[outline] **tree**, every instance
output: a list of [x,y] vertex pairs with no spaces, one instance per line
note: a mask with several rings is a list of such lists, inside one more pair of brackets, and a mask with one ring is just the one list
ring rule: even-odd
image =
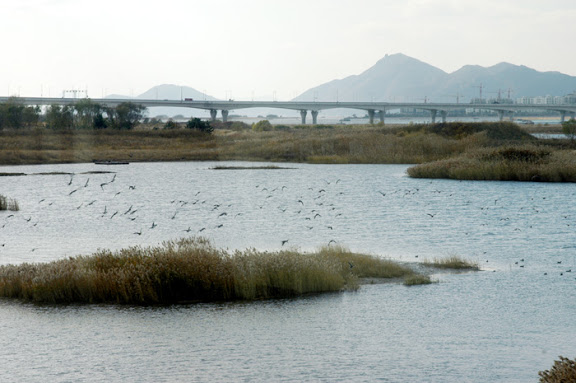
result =
[[143,118],[146,110],[144,106],[130,102],[123,102],[115,108],[107,108],[106,111],[111,127],[122,130],[130,130],[137,126]]
[[171,119],[170,119],[165,123],[164,128],[165,129],[175,129],[179,128],[179,127],[178,123],[177,123]]
[[39,106],[28,106],[24,108],[23,113],[23,122],[24,126],[28,128],[32,126],[36,126],[38,124],[40,117],[41,110]]
[[562,123],[562,130],[563,132],[571,141],[573,143],[576,136],[576,120],[572,119],[569,120]]
[[27,106],[23,104],[21,100],[16,97],[12,97],[4,103],[0,104],[0,130],[6,128],[19,129],[17,128],[28,127],[37,124],[39,119],[40,109],[38,106]]
[[186,128],[188,129],[192,129],[209,134],[210,134],[214,131],[213,127],[209,123],[198,118],[191,118],[186,124]]
[[57,130],[69,130],[73,128],[74,124],[73,108],[67,105],[62,106],[58,105],[51,105],[46,112],[46,127]]
[[93,128],[98,130],[107,128],[108,126],[108,124],[106,120],[103,116],[102,113],[100,113],[93,117]]
[[74,123],[76,128],[85,129],[96,128],[95,124],[98,120],[99,124],[103,118],[102,114],[103,110],[102,106],[99,104],[94,102],[88,98],[79,101],[74,104]]
[[258,122],[253,124],[252,126],[252,130],[261,132],[262,131],[268,131],[273,130],[273,127],[271,123],[267,120],[262,120]]

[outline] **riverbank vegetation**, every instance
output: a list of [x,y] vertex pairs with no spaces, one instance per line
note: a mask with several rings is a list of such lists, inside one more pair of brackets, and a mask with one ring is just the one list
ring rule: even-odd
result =
[[559,360],[555,361],[551,369],[549,370],[541,371],[538,373],[540,377],[539,382],[544,383],[559,383],[576,382],[576,359],[572,360],[568,358],[560,356]]
[[445,159],[419,165],[408,169],[409,176],[416,178],[439,178],[465,180],[491,180],[557,182],[576,182],[576,156],[574,150],[566,149],[558,149],[533,145],[523,145],[521,146],[506,146],[495,148],[482,148],[469,151],[452,158]]
[[158,247],[134,247],[114,252],[102,250],[90,256],[81,256],[40,264],[28,264],[0,266],[0,297],[21,299],[27,301],[47,303],[101,303],[144,304],[246,300],[292,297],[315,293],[357,289],[362,278],[397,278],[410,277],[416,274],[412,269],[394,262],[373,256],[353,253],[342,247],[324,247],[313,253],[302,253],[292,250],[273,252],[261,252],[253,249],[231,252],[215,248],[204,238],[189,238],[165,243]]
[[[171,120],[165,123],[154,119],[143,119],[143,109],[137,105],[124,103],[114,108],[107,108],[86,99],[69,106],[48,107],[44,114],[31,118],[40,111],[23,105],[16,99],[0,107],[0,165],[110,161],[134,162],[151,161],[251,161],[335,164],[416,164],[408,172],[411,177],[424,178],[446,178],[466,180],[505,180],[575,182],[576,176],[574,161],[574,121],[569,121],[555,128],[557,133],[564,132],[566,139],[538,139],[528,132],[538,132],[538,126],[520,126],[510,122],[445,123],[398,125],[272,125],[266,120],[250,125],[240,122],[206,122],[194,117],[183,124]],[[539,127],[551,133],[550,127]]]
[[18,211],[19,209],[19,205],[17,201],[0,194],[0,211],[7,211],[5,210],[14,211]]
[[455,255],[450,256],[445,258],[435,258],[431,260],[425,260],[422,265],[426,266],[441,269],[464,270],[480,270],[478,263],[473,261],[469,261],[459,256]]
[[7,129],[0,131],[0,164],[20,164],[90,162],[94,160],[147,161],[219,161],[230,160],[319,163],[357,163],[418,164],[440,160],[481,148],[530,142],[540,145],[537,139],[521,130],[517,125],[509,123],[482,123],[468,124],[458,123],[427,125],[383,126],[287,126],[269,131],[254,131],[246,124],[234,122],[230,123],[213,123],[214,133],[184,127],[195,123],[180,124],[177,128],[164,129],[158,124],[142,124],[131,130],[106,129],[94,130],[85,129],[65,130],[55,130],[39,127],[28,129]]

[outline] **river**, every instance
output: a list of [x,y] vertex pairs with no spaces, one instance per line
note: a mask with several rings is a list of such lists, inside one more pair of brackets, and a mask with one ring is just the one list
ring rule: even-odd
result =
[[576,354],[576,240],[576,185],[568,184],[428,180],[407,178],[405,165],[334,165],[274,164],[284,169],[214,170],[214,166],[260,166],[268,163],[174,162],[105,166],[92,164],[1,166],[0,172],[21,172],[28,176],[0,177],[0,193],[18,201],[20,212],[0,212],[0,264],[47,261],[93,252],[100,248],[115,249],[138,245],[156,245],[164,241],[192,235],[208,237],[218,248],[277,250],[287,246],[309,251],[334,241],[353,250],[409,262],[455,254],[480,263],[483,271],[457,274],[443,272],[433,276],[439,283],[409,288],[399,284],[364,285],[359,291],[311,296],[299,299],[148,307],[104,305],[36,305],[0,299],[1,380],[25,382],[116,381],[150,382],[201,381],[253,381],[518,382],[537,381],[537,371],[550,368],[559,355],[573,358]]

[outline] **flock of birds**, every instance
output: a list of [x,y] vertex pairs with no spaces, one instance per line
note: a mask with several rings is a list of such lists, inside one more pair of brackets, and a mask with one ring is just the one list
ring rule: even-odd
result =
[[[341,178],[333,179],[326,178],[314,180],[311,187],[300,189],[288,183],[253,183],[253,198],[231,196],[221,193],[213,193],[208,189],[198,188],[176,198],[155,195],[150,189],[140,193],[147,185],[136,185],[112,172],[64,174],[65,180],[59,187],[60,192],[56,199],[42,198],[35,202],[38,206],[34,209],[28,209],[30,202],[23,203],[22,210],[17,212],[0,212],[0,256],[6,250],[7,242],[2,240],[2,231],[17,223],[34,228],[50,223],[33,216],[30,212],[51,209],[50,214],[57,214],[59,209],[74,210],[91,220],[99,220],[98,225],[107,225],[104,220],[114,222],[114,227],[122,227],[125,231],[117,234],[123,237],[132,236],[135,243],[146,243],[147,239],[156,238],[153,233],[165,229],[169,240],[185,235],[198,235],[210,237],[229,227],[233,230],[251,230],[251,225],[271,218],[271,224],[278,226],[278,221],[293,229],[276,228],[277,235],[290,234],[279,238],[276,247],[281,248],[322,240],[328,246],[339,243],[339,233],[350,225],[344,216],[355,196],[350,196],[347,184]],[[446,219],[449,208],[443,209],[441,204],[428,204],[428,199],[441,198],[447,201],[458,200],[457,192],[424,187],[396,188],[373,190],[375,203],[374,210],[394,211],[394,219],[401,220],[401,204],[420,204],[416,219],[419,226],[433,225]],[[459,240],[464,240],[481,232],[504,230],[520,235],[522,230],[530,230],[532,226],[513,227],[518,218],[505,209],[501,199],[493,197],[472,214],[486,217],[475,230],[466,229]],[[535,202],[532,206],[518,206],[517,214],[522,216],[539,214],[544,208]],[[472,201],[460,201],[459,207],[471,215]],[[557,271],[563,261],[555,261],[557,266],[555,272],[565,275],[573,271],[569,266]],[[571,217],[566,214],[562,216],[567,230],[571,230]],[[523,258],[513,264],[520,268],[526,268],[528,263]],[[39,247],[31,247],[30,252],[37,252]],[[500,215],[498,211],[506,211],[509,215]],[[547,197],[533,197],[537,199],[545,200]],[[124,220],[123,224],[118,225],[117,220]]]
[[[51,209],[51,214],[58,214],[59,210],[75,211],[90,220],[100,220],[95,225],[95,235],[99,235],[97,227],[115,224],[119,219],[126,222],[120,226],[128,229],[121,236],[150,237],[151,233],[164,229],[169,232],[170,240],[184,235],[196,235],[209,236],[215,231],[224,229],[231,224],[247,216],[251,216],[250,210],[260,212],[258,217],[248,217],[248,221],[261,219],[272,213],[295,217],[299,216],[306,230],[310,234],[320,229],[333,230],[335,225],[334,219],[342,216],[334,202],[329,202],[327,196],[332,192],[331,188],[340,184],[341,180],[324,180],[321,188],[309,188],[291,201],[286,196],[289,186],[285,185],[273,187],[258,184],[254,186],[255,203],[249,208],[228,198],[224,200],[210,191],[195,191],[179,198],[164,200],[159,195],[145,197],[138,193],[140,186],[121,182],[117,173],[107,172],[60,175],[66,177],[65,183],[58,186],[62,191],[52,199],[42,198],[33,203],[37,205],[34,210],[38,212]],[[0,230],[15,226],[17,221],[29,223],[33,227],[42,226],[41,218],[32,218],[24,207],[22,210],[5,215],[4,222],[0,223]],[[278,240],[280,247],[289,246],[293,241],[287,238]],[[7,245],[3,241],[0,245],[0,252]],[[344,195],[343,190],[332,194],[339,196]],[[329,239],[328,245],[336,243],[336,239]],[[37,251],[39,247],[31,247],[30,253]],[[110,219],[110,224],[101,221]],[[153,201],[144,201],[148,197]],[[19,227],[16,232],[24,228]]]

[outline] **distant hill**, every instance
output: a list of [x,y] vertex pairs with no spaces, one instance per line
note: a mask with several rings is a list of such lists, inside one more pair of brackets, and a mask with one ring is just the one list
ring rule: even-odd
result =
[[[175,85],[173,84],[165,84],[156,86],[137,96],[134,99],[169,100],[178,100],[186,98],[192,98],[195,100],[199,100],[216,101],[217,99],[209,95],[207,95],[191,87]],[[172,117],[172,116],[181,115],[187,118],[193,117],[208,117],[210,112],[197,109],[166,107],[152,107],[148,109],[148,117],[163,116],[161,115]],[[132,99],[131,97],[120,95],[109,95],[105,98],[124,99]]]
[[547,95],[561,96],[574,92],[576,88],[576,77],[556,72],[540,72],[525,66],[502,63],[489,67],[483,67],[475,65],[467,65],[452,73],[447,73],[436,67],[402,54],[387,55],[370,68],[358,75],[353,75],[343,79],[330,81],[310,89],[294,99],[294,101],[337,101],[346,101],[425,102],[456,102],[457,96],[460,102],[468,102],[473,98],[479,97],[479,88],[482,84],[483,98],[497,98],[500,90],[500,98],[507,98],[510,91],[511,98],[543,96]]
[[165,84],[156,86],[136,97],[139,99],[144,99],[161,100],[165,99],[174,100],[178,100],[186,98],[192,98],[196,100],[216,101],[217,99],[211,96],[205,94],[195,89],[190,87],[171,84]]

